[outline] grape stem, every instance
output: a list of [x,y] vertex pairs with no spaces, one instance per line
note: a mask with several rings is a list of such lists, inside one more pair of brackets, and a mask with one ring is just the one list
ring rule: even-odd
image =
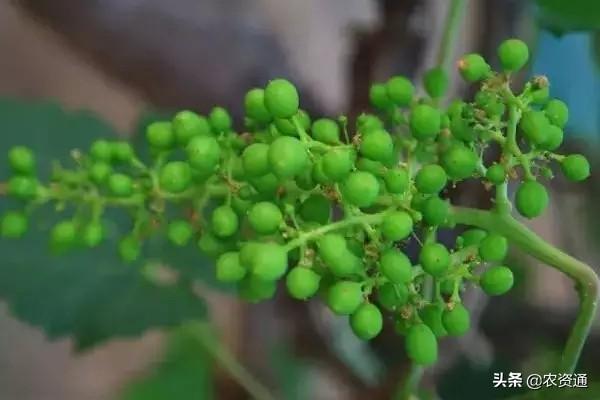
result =
[[455,223],[472,226],[504,235],[509,241],[531,256],[564,273],[575,282],[580,302],[579,312],[568,338],[559,363],[558,372],[567,373],[573,373],[575,369],[595,316],[598,303],[600,283],[598,276],[591,267],[567,254],[548,243],[509,214],[492,211],[461,207],[454,207],[452,211]]

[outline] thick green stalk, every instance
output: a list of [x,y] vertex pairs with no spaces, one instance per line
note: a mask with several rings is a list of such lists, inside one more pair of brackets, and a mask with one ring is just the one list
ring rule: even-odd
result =
[[452,52],[453,52],[458,34],[460,23],[466,7],[466,0],[452,0],[445,21],[444,31],[437,56],[437,65],[447,71],[448,71],[452,68],[451,61]]
[[563,252],[545,241],[532,231],[508,214],[462,207],[454,207],[453,212],[454,221],[458,224],[473,226],[502,234],[512,243],[531,256],[566,274],[575,282],[580,301],[580,307],[579,312],[562,354],[558,372],[572,373],[575,369],[595,316],[598,302],[600,283],[597,275],[591,267]]

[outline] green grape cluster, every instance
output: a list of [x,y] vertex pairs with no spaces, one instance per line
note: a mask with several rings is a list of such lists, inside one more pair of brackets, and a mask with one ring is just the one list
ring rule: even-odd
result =
[[[293,84],[283,79],[272,80],[263,88],[253,88],[244,96],[245,128],[238,133],[227,110],[216,106],[206,117],[185,109],[171,119],[150,124],[145,132],[151,160],[145,163],[126,141],[96,140],[87,151],[74,151],[75,168],[56,167],[48,184],[37,181],[35,155],[25,147],[11,148],[8,159],[13,174],[6,186],[8,195],[22,201],[23,209],[7,211],[1,219],[0,232],[4,238],[22,238],[28,230],[28,215],[35,206],[49,202],[76,204],[76,214],[56,224],[50,231],[50,247],[59,252],[100,245],[106,236],[104,210],[115,206],[131,212],[131,231],[120,240],[117,251],[129,263],[143,256],[143,242],[153,235],[164,235],[176,246],[195,246],[214,259],[216,280],[237,286],[240,297],[254,303],[274,297],[280,281],[290,296],[301,301],[317,297],[336,315],[346,316],[355,335],[365,341],[377,337],[388,320],[405,339],[406,353],[416,363],[427,366],[437,361],[438,343],[443,337],[464,335],[470,328],[470,316],[460,297],[467,286],[477,286],[491,296],[506,294],[514,284],[513,272],[504,263],[511,239],[475,228],[464,231],[451,247],[436,240],[437,230],[454,228],[453,206],[447,195],[447,188],[467,179],[479,180],[490,190],[496,187],[495,208],[510,209],[506,188],[509,181],[517,180],[514,205],[525,219],[542,215],[550,200],[543,183],[552,163],[558,163],[566,178],[577,182],[586,179],[591,172],[586,158],[578,154],[565,156],[554,152],[561,144],[569,110],[562,101],[550,98],[547,79],[538,76],[530,81],[516,94],[511,87],[511,74],[526,65],[530,52],[522,41],[510,38],[497,48],[502,71],[495,72],[480,54],[468,54],[457,63],[461,76],[468,82],[479,82],[479,89],[471,101],[455,100],[447,108],[440,105],[449,85],[446,71],[437,67],[424,74],[425,96],[420,96],[410,80],[399,75],[372,86],[369,95],[375,112],[361,114],[351,123],[347,117],[313,119],[300,106],[299,94]],[[403,250],[410,240],[421,244],[418,254],[411,258]],[[500,148],[500,157],[486,165],[486,151]],[[164,212],[170,205],[179,205],[179,216]]]

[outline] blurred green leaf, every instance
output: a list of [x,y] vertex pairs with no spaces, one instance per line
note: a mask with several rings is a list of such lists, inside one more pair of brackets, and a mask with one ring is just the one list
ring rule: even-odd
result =
[[273,347],[271,354],[271,363],[272,369],[275,374],[282,395],[285,400],[302,400],[310,398],[311,391],[307,380],[309,367],[305,362],[297,358],[285,344],[281,344]]
[[596,30],[600,29],[600,2],[596,0],[535,0],[540,9],[539,22],[545,28],[557,34],[563,34],[569,31],[575,31]]

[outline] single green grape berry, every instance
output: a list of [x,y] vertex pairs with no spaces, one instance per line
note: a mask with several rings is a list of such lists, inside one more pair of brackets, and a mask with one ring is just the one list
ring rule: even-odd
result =
[[488,168],[486,172],[486,179],[491,183],[496,185],[500,185],[506,181],[506,170],[502,164],[494,164]]
[[474,82],[479,81],[487,77],[491,69],[485,60],[481,55],[475,53],[471,53],[464,56],[459,60],[458,65],[459,71],[461,75],[466,81],[470,82]]
[[377,293],[377,299],[380,305],[386,309],[390,311],[394,311],[401,307],[407,303],[409,299],[409,294],[407,286],[403,284],[394,284],[389,282],[379,286]]
[[118,246],[118,252],[121,259],[126,263],[132,263],[138,259],[140,255],[141,251],[141,243],[134,235],[129,235],[124,237],[119,241]]
[[385,86],[387,98],[395,104],[399,106],[407,106],[411,103],[415,90],[414,86],[410,80],[405,77],[401,76],[394,76],[388,80]]
[[309,268],[298,266],[296,266],[289,271],[286,277],[286,287],[291,297],[300,300],[305,300],[315,295],[319,288],[321,276]]
[[109,176],[108,181],[108,188],[111,193],[112,194],[117,197],[130,197],[133,193],[133,183],[132,178],[127,175],[120,173],[114,173]]
[[36,197],[38,190],[38,181],[34,178],[29,176],[21,175],[16,175],[11,177],[8,181],[7,186],[7,194],[15,198],[22,200],[30,200]]
[[584,155],[580,154],[571,154],[562,159],[561,164],[560,162],[561,169],[566,178],[572,181],[582,181],[590,176],[590,165],[588,161]]
[[482,239],[479,245],[479,254],[482,260],[487,262],[502,261],[507,256],[508,250],[508,243],[507,239],[503,236],[497,233],[491,232],[486,237]]
[[363,301],[362,283],[357,282],[341,280],[332,285],[327,292],[327,303],[330,309],[337,315],[350,315],[356,311]]
[[504,70],[509,72],[518,71],[528,62],[529,56],[529,50],[526,44],[522,41],[518,39],[509,39],[502,42],[498,48],[498,56],[503,69]]
[[440,276],[444,274],[450,265],[450,254],[445,246],[440,243],[426,243],[421,249],[419,256],[419,261],[424,271],[433,276]]
[[9,165],[14,173],[29,175],[34,173],[36,164],[34,155],[31,149],[27,147],[23,146],[15,146],[10,149],[8,155]]
[[403,211],[395,211],[385,216],[380,226],[381,232],[385,238],[394,241],[402,240],[408,237],[413,231],[413,221],[411,216],[407,213]]
[[242,156],[242,164],[246,175],[250,177],[255,177],[262,176],[268,173],[270,169],[268,155],[269,149],[269,145],[264,143],[253,143],[244,149]]
[[272,117],[265,105],[264,96],[265,98],[265,93],[263,89],[258,88],[254,88],[247,92],[244,101],[244,105],[246,116],[261,124],[265,124],[271,121]]
[[264,102],[267,109],[274,118],[291,118],[298,112],[299,102],[299,96],[296,87],[290,82],[284,79],[276,79],[269,82],[265,88],[264,97]]
[[97,161],[107,162],[107,163],[111,161],[112,153],[112,149],[111,144],[106,140],[100,139],[94,141],[91,145],[89,152],[92,158]]
[[222,237],[228,237],[234,235],[238,231],[239,227],[239,219],[237,215],[231,206],[223,205],[216,208],[213,212],[211,218],[211,225],[213,233],[217,236]]
[[106,182],[106,181],[112,172],[112,167],[108,163],[101,161],[97,161],[92,164],[89,169],[89,174],[90,178],[95,184],[100,185]]
[[262,176],[255,178],[250,179],[249,181],[254,189],[260,194],[268,198],[274,197],[279,187],[280,183],[277,177],[273,173],[269,173]]
[[306,146],[297,138],[288,136],[283,136],[274,140],[269,147],[268,157],[271,170],[275,175],[281,179],[286,179],[297,175],[305,169],[309,160]]
[[241,265],[238,252],[228,252],[221,254],[217,260],[215,272],[217,281],[225,283],[233,283],[241,281],[246,276],[247,270]]
[[547,129],[547,135],[546,139],[542,143],[538,145],[539,148],[545,150],[553,151],[559,148],[563,141],[564,135],[563,130],[559,127],[555,125],[550,124]]
[[437,360],[438,354],[438,345],[436,336],[428,326],[422,323],[411,326],[406,333],[405,345],[405,349],[408,356],[415,364],[426,366],[434,364]]
[[192,181],[192,171],[190,166],[187,162],[179,161],[171,161],[164,165],[160,170],[159,179],[160,188],[165,191],[171,193],[180,193],[189,188]]
[[446,171],[440,165],[434,164],[430,164],[422,167],[417,173],[415,177],[415,186],[420,193],[427,194],[435,194],[440,192],[447,184],[447,178]]
[[184,110],[177,113],[172,120],[172,128],[174,132],[175,139],[180,146],[187,146],[192,137],[199,136],[209,136],[212,134],[210,125],[206,117],[199,115],[192,111]]
[[494,266],[485,271],[481,276],[479,283],[483,291],[490,296],[496,296],[505,294],[513,287],[514,281],[514,277],[512,272],[507,266]]
[[213,131],[218,133],[230,131],[232,127],[232,119],[229,113],[225,108],[221,107],[214,107],[209,114],[208,119]]
[[379,261],[381,273],[393,283],[409,283],[412,279],[412,265],[410,259],[402,252],[393,248],[385,250],[382,254]]
[[362,136],[359,151],[363,156],[375,161],[385,162],[391,158],[394,150],[392,138],[388,132],[382,129],[377,130],[373,130]]
[[18,211],[9,211],[4,214],[0,220],[0,236],[9,239],[16,239],[20,238],[24,236],[28,229],[28,219],[26,215],[22,212]]
[[540,216],[544,212],[548,205],[549,201],[549,196],[547,191],[543,185],[536,181],[529,180],[522,183],[518,188],[515,195],[515,204],[518,211],[521,215],[529,219]]
[[476,228],[472,228],[465,231],[461,234],[457,240],[457,243],[460,242],[460,247],[478,246],[481,242],[487,235],[487,232],[484,230]]
[[278,206],[270,202],[263,201],[253,205],[248,214],[248,220],[251,226],[257,233],[264,234],[271,234],[277,231],[283,220],[283,216]]
[[219,238],[210,231],[204,231],[200,237],[197,243],[198,248],[204,253],[210,257],[215,258],[224,253],[233,249],[232,243],[228,242],[223,239]]
[[568,120],[569,114],[568,108],[566,104],[562,101],[557,99],[552,99],[545,105],[544,110],[545,115],[552,124],[561,128],[564,128]]
[[525,138],[533,145],[541,145],[548,140],[548,132],[550,127],[550,123],[545,114],[540,111],[526,111],[523,115],[519,123],[519,126]]
[[447,309],[443,311],[442,318],[442,322],[447,332],[450,336],[461,336],[465,334],[470,328],[470,315],[468,310],[460,303],[456,303],[452,309]]
[[425,306],[419,313],[421,319],[432,331],[436,337],[440,338],[446,336],[447,332],[442,322],[442,316],[444,308],[441,304],[437,303],[433,303]]
[[433,98],[439,98],[445,95],[447,91],[449,83],[449,79],[447,73],[443,68],[439,67],[435,67],[427,71],[424,76],[424,83],[425,89],[429,96]]
[[172,125],[170,121],[159,121],[151,123],[147,126],[146,131],[146,139],[149,145],[154,148],[161,150],[169,150],[174,146],[175,142],[175,136],[173,132]]
[[321,118],[316,120],[312,123],[311,132],[313,138],[318,141],[324,143],[332,145],[339,144],[340,142],[340,128],[337,122],[331,119],[327,118]]
[[253,252],[250,269],[253,275],[263,280],[276,280],[282,277],[286,272],[288,265],[287,251],[286,251],[285,247],[276,243],[260,243],[254,248]]
[[369,93],[369,99],[372,106],[377,109],[382,110],[388,109],[393,106],[393,104],[387,93],[386,85],[379,83],[375,83],[370,86]]
[[186,151],[189,163],[193,168],[202,173],[212,173],[216,167],[220,159],[221,151],[218,142],[214,137],[208,136],[197,136],[190,139],[186,147]]
[[394,194],[400,194],[405,193],[409,186],[409,178],[408,171],[404,168],[394,168],[386,171],[384,176],[384,180],[385,186],[388,192]]
[[78,233],[76,224],[71,220],[65,220],[61,221],[54,225],[50,232],[50,244],[52,251],[57,252],[62,252],[72,247],[76,242]]
[[545,87],[539,87],[531,91],[531,100],[533,104],[541,105],[545,104],[548,100],[550,96],[550,91],[548,86],[543,86]]
[[449,202],[440,198],[436,196],[432,196],[425,200],[422,205],[420,209],[423,216],[423,219],[427,225],[434,226],[438,226],[443,224],[446,220],[449,214],[450,208]]
[[314,222],[320,224],[328,224],[331,218],[332,204],[330,200],[322,194],[315,193],[308,196],[300,205],[298,212],[303,221],[308,222]]
[[471,142],[477,139],[477,133],[475,129],[464,119],[462,115],[452,115],[450,118],[450,131],[454,137],[465,142]]
[[348,176],[352,169],[355,157],[355,155],[352,150],[344,148],[333,148],[327,151],[323,156],[321,160],[323,172],[327,177],[327,178],[333,182],[339,182],[343,180]]
[[355,335],[362,340],[370,340],[376,337],[382,331],[383,325],[383,315],[376,305],[369,303],[362,303],[350,317],[350,325]]
[[460,180],[468,178],[472,176],[476,169],[479,158],[475,152],[461,144],[454,144],[442,155],[442,165],[448,176],[449,177],[454,180]]
[[[274,122],[277,131],[283,135],[290,136],[298,136],[297,129],[293,121],[293,118],[282,119],[277,117]],[[307,112],[301,109],[299,109],[294,118],[299,122],[299,124],[304,131],[308,131],[311,126],[311,119]]]
[[409,122],[412,135],[418,140],[423,140],[436,137],[441,128],[441,114],[439,110],[423,103],[414,107],[411,113]]
[[317,240],[317,246],[318,254],[323,261],[328,265],[338,263],[348,251],[346,240],[341,234],[335,233],[326,233]]
[[358,170],[368,172],[378,177],[383,177],[386,171],[384,164],[378,161],[374,161],[367,158],[360,158],[356,161],[355,165]]
[[82,229],[81,236],[81,240],[84,246],[91,248],[97,247],[104,239],[105,235],[105,229],[104,224],[100,221],[96,220],[89,223]]
[[372,130],[379,129],[384,129],[384,124],[382,120],[376,116],[371,114],[363,114],[365,113],[359,115],[356,121],[356,129],[359,134],[364,135]]
[[112,159],[116,162],[123,163],[127,163],[131,162],[134,157],[134,152],[133,148],[129,142],[123,141],[116,141],[111,143],[111,147]]
[[167,236],[170,242],[175,245],[179,247],[184,247],[188,245],[194,234],[194,229],[190,222],[186,220],[182,219],[177,219],[172,221],[168,224],[167,231]]
[[361,171],[355,171],[350,173],[346,179],[343,182],[341,190],[344,198],[347,202],[358,207],[368,207],[374,204],[379,194],[380,186],[376,177],[372,173]]
[[277,281],[265,280],[253,275],[247,275],[239,284],[239,296],[243,299],[251,303],[258,303],[258,302],[270,299],[275,295],[277,287]]

